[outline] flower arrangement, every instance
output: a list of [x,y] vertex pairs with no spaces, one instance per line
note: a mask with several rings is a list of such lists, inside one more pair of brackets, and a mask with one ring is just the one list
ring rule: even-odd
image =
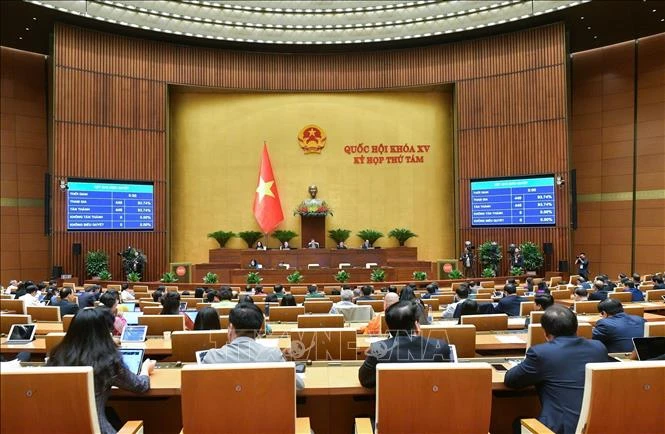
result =
[[174,283],[178,281],[178,280],[177,276],[175,272],[165,272],[162,276],[160,280],[161,282],[168,283]]
[[370,280],[373,282],[381,282],[385,281],[385,272],[384,270],[380,268],[376,268],[371,272],[370,276]]
[[304,277],[300,272],[296,271],[287,276],[287,281],[292,284],[294,284],[299,283],[303,281]]
[[260,283],[263,279],[259,274],[258,272],[249,272],[247,275],[246,279],[246,283],[249,284],[260,284]]
[[302,201],[294,211],[293,215],[308,216],[322,216],[333,215],[333,211],[328,205],[325,201],[316,202]]
[[413,271],[413,276],[414,280],[421,281],[423,281],[427,279],[427,273],[422,271],[415,271],[414,273]]
[[460,279],[464,277],[460,270],[456,269],[454,269],[449,273],[448,274],[448,278],[451,279]]
[[340,270],[333,276],[336,281],[340,283],[346,283],[350,278],[350,274],[345,270]]
[[207,284],[213,284],[218,283],[218,275],[214,273],[210,272],[208,272],[203,278],[203,282]]

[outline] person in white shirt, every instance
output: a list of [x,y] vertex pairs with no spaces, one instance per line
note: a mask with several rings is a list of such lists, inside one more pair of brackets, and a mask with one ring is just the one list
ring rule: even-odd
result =
[[349,289],[341,290],[341,301],[334,304],[329,313],[332,314],[337,314],[339,313],[337,309],[339,307],[343,308],[350,307],[357,307],[353,302],[354,295],[353,291]]
[[443,318],[453,318],[456,309],[459,304],[464,301],[469,297],[470,290],[467,283],[462,283],[456,290],[456,294],[454,298],[454,302],[447,305],[447,306],[443,314]]
[[135,296],[132,289],[131,291],[130,291],[127,284],[123,284],[121,288],[120,297],[122,302],[135,300]]
[[23,301],[24,307],[33,306],[39,306],[42,304],[39,302],[38,295],[39,291],[37,286],[33,285],[26,286],[26,294],[23,295],[18,299]]
[[320,245],[313,237],[308,244],[308,248],[313,249],[318,249]]
[[9,283],[9,286],[4,290],[4,294],[10,295],[10,294],[14,293],[18,290],[19,282],[15,280],[11,280]]

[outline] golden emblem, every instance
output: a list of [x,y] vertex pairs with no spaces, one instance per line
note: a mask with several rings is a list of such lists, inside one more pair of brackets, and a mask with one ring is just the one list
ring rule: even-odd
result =
[[298,141],[300,146],[306,154],[313,153],[320,153],[325,146],[327,138],[323,130],[316,125],[308,125],[301,129],[298,135]]

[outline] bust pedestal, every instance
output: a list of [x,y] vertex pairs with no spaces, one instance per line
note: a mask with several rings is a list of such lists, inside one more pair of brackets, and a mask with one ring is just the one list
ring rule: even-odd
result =
[[301,216],[301,248],[307,248],[307,244],[313,239],[319,243],[321,248],[325,247],[326,235],[326,216]]

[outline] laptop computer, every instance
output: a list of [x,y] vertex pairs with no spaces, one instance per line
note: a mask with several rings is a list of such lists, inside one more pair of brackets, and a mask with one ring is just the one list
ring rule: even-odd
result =
[[13,324],[10,329],[6,343],[9,344],[24,344],[32,342],[34,338],[36,331],[36,324]]
[[141,312],[124,312],[122,317],[126,320],[128,325],[138,325],[138,317],[144,314]]
[[128,312],[134,312],[136,309],[137,303],[135,302],[123,302],[122,305],[126,307]]
[[657,360],[665,360],[665,337],[659,336],[652,337],[639,337],[633,338],[633,342],[638,358],[638,360],[643,361],[656,359]]
[[203,360],[208,352],[210,350],[202,350],[195,352],[195,353],[197,364],[203,364]]
[[198,311],[194,310],[192,311],[186,311],[184,312],[194,323],[196,320],[196,318],[198,314]]
[[121,336],[121,343],[133,343],[144,342],[146,337],[148,326],[144,325],[126,325]]
[[137,375],[140,373],[143,361],[144,353],[144,349],[134,349],[122,348],[118,351],[120,351],[123,361],[127,367],[130,371]]

